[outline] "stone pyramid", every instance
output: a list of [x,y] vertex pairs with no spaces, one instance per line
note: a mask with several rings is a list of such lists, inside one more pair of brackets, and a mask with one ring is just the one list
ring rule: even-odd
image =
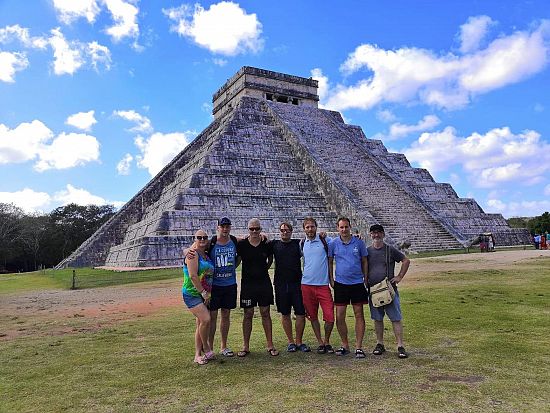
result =
[[303,237],[301,222],[306,215],[316,217],[320,229],[334,231],[338,215],[350,217],[353,229],[366,234],[370,225],[380,222],[386,229],[387,240],[398,245],[407,241],[413,251],[462,248],[482,232],[493,232],[498,246],[530,243],[526,230],[511,229],[501,215],[484,213],[475,200],[459,198],[449,184],[436,183],[426,169],[412,168],[404,155],[388,152],[381,141],[368,139],[359,127],[345,124],[339,112],[318,109],[317,81],[251,67],[243,67],[213,95],[214,121],[107,222],[59,266],[158,266],[181,265],[181,249],[191,243],[195,229],[202,228],[214,234],[217,219],[224,215],[232,218],[234,234],[247,234],[247,221],[254,216],[260,218],[265,232],[276,238],[279,223],[285,219],[295,225],[294,237]]

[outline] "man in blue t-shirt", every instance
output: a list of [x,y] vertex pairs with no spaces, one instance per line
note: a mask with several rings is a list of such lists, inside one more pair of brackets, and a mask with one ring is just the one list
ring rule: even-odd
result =
[[[347,305],[352,304],[355,317],[356,358],[366,358],[362,346],[365,329],[365,322],[363,305],[368,303],[368,294],[366,289],[368,269],[367,250],[364,242],[357,237],[353,237],[351,233],[351,226],[349,218],[343,217],[338,219],[337,228],[339,235],[329,245],[329,275],[334,291],[334,303],[336,307],[336,325],[342,341],[342,346],[334,352],[338,355],[345,355],[349,353],[348,330],[346,321]],[[334,272],[334,264],[336,264],[336,269]]]
[[228,333],[230,325],[230,313],[232,309],[236,308],[237,296],[237,291],[236,268],[240,263],[240,259],[237,254],[237,240],[234,236],[230,235],[231,227],[231,222],[229,218],[225,217],[218,220],[217,231],[217,235],[211,239],[210,249],[208,253],[211,260],[214,264],[214,273],[211,296],[209,307],[211,317],[209,342],[212,349],[217,325],[218,309],[221,313],[220,327],[221,337],[221,354],[226,357],[230,357],[234,356],[234,352],[228,347],[227,343]]

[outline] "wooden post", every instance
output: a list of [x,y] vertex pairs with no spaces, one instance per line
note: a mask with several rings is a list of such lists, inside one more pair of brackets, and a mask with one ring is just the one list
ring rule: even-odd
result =
[[72,290],[76,289],[76,271],[74,268],[72,271],[72,284],[71,288]]

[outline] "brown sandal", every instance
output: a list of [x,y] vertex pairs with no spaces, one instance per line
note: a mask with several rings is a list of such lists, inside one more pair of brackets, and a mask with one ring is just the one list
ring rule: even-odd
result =
[[277,350],[274,348],[269,348],[271,349],[267,349],[267,352],[272,356],[278,356],[279,354],[278,350]]

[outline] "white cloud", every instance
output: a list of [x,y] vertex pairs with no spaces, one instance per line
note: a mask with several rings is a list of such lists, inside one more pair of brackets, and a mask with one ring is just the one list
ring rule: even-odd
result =
[[0,51],[0,81],[11,83],[15,82],[15,73],[24,70],[29,64],[28,60],[24,53],[13,52],[6,52]]
[[66,169],[82,165],[89,162],[99,160],[99,143],[95,137],[89,135],[77,133],[62,133],[53,140],[51,144],[42,148],[38,154],[39,159],[36,163],[34,167],[37,171],[42,172],[49,169]]
[[[457,136],[455,128],[446,127],[443,131],[424,133],[410,147],[403,150],[408,159],[435,174],[440,171],[447,170],[454,165],[460,165],[473,185],[477,187],[493,188],[505,182],[520,182],[524,185],[533,185],[539,183],[550,169],[550,144],[542,140],[537,132],[528,130],[518,134],[512,133],[508,127],[492,129],[483,135],[475,133],[465,138]],[[533,158],[540,160],[536,168],[531,167]]]
[[44,192],[37,192],[28,188],[24,188],[23,190],[12,192],[0,192],[0,199],[6,203],[12,203],[22,209],[27,213],[31,213],[41,211],[45,211],[48,207],[51,201],[50,195]]
[[399,123],[395,123],[390,126],[390,130],[388,138],[393,139],[404,137],[412,133],[425,131],[433,129],[436,126],[440,124],[440,120],[437,116],[433,115],[427,115],[415,125],[408,125]]
[[341,71],[345,74],[352,74],[366,69],[369,74],[352,85],[340,84],[331,89],[324,103],[326,107],[338,110],[343,110],[353,108],[368,109],[385,102],[406,103],[421,103],[448,109],[455,109],[467,105],[473,96],[506,86],[520,81],[542,70],[548,63],[550,52],[550,20],[544,20],[532,30],[518,31],[508,36],[503,36],[494,40],[484,49],[460,56],[449,53],[439,55],[429,50],[405,47],[397,50],[385,50],[375,45],[365,44],[358,47],[341,66]]
[[92,126],[97,122],[94,115],[96,111],[92,110],[87,112],[80,112],[72,115],[68,117],[65,123],[72,126],[85,131],[90,131]]
[[228,60],[220,58],[213,58],[212,60],[214,64],[221,67],[225,66],[228,62]]
[[324,101],[328,93],[329,89],[329,84],[328,77],[324,75],[321,69],[319,68],[315,68],[311,70],[311,75],[313,79],[318,81],[318,95],[321,101]]
[[189,143],[197,134],[191,131],[164,134],[162,133],[155,133],[146,139],[140,136],[135,139],[135,143],[141,152],[141,155],[136,156],[138,167],[147,169],[152,177],[155,175],[170,161],[189,144]]
[[153,130],[153,128],[150,120],[146,117],[133,110],[119,110],[113,112],[113,116],[121,118],[130,122],[135,123],[133,124],[137,125],[129,129],[129,131],[136,132],[148,132]]
[[249,51],[256,52],[262,49],[263,41],[260,36],[262,31],[262,26],[255,14],[249,14],[236,3],[227,1],[211,5],[207,11],[199,4],[195,4],[193,11],[189,5],[183,5],[177,8],[163,9],[164,14],[176,24],[171,26],[171,30],[176,32],[181,36],[189,38],[199,46],[207,49],[213,53],[232,56]]
[[[59,19],[66,24],[70,24],[74,21],[80,18],[84,18],[90,23],[94,23],[98,14],[105,8],[111,14],[114,24],[105,30],[108,35],[111,36],[113,41],[117,42],[127,37],[136,39],[139,35],[139,29],[138,20],[139,8],[135,5],[135,1],[113,0],[53,0],[54,7],[58,13]],[[134,42],[134,47],[140,47]]]
[[115,24],[105,31],[117,42],[126,37],[137,38],[139,34],[139,27],[137,22],[137,18],[139,11],[137,7],[129,2],[121,0],[103,0],[105,4],[112,16]]
[[121,201],[113,201],[107,200],[99,196],[91,194],[88,190],[77,188],[70,184],[67,184],[65,189],[56,192],[53,196],[45,192],[39,192],[29,188],[25,188],[19,191],[11,192],[0,192],[0,198],[2,202],[11,203],[19,207],[28,213],[41,212],[48,212],[59,206],[65,205],[73,203],[80,205],[102,205],[111,204],[118,208],[125,203]]
[[381,110],[376,113],[376,117],[381,121],[386,123],[393,122],[398,119],[397,118],[393,112],[389,110],[385,109],[386,110]]
[[490,17],[483,15],[481,16],[469,17],[468,21],[464,24],[460,26],[460,32],[458,36],[460,43],[460,51],[463,53],[467,53],[475,51],[479,48],[481,42],[485,37],[490,26],[497,24]]
[[0,123],[0,164],[15,163],[25,162],[36,158],[38,155],[53,137],[53,132],[40,121],[34,119],[31,123],[20,123],[16,128],[11,129]]
[[87,44],[86,47],[86,52],[89,56],[91,60],[91,64],[97,72],[99,71],[98,67],[102,64],[105,70],[110,70],[111,66],[111,53],[109,49],[105,46],[101,45],[95,41]]
[[547,185],[546,185],[543,192],[544,194],[545,195],[550,197],[550,184],[549,184]]
[[539,216],[545,211],[550,211],[550,200],[536,201],[514,201],[506,203],[499,199],[489,199],[486,204],[485,212],[492,213],[500,213],[507,218],[521,216]]
[[65,38],[58,27],[51,30],[52,37],[50,37],[49,41],[54,53],[54,61],[53,63],[54,73],[58,75],[67,74],[73,74],[85,63],[82,57],[80,51],[74,42],[71,45]]
[[129,175],[131,166],[131,162],[132,162],[134,158],[131,154],[126,154],[118,163],[116,167],[117,171],[119,175]]
[[56,192],[52,198],[56,201],[61,202],[62,205],[66,205],[72,203],[80,205],[100,205],[111,204],[118,208],[125,203],[121,201],[110,201],[103,198],[99,196],[91,194],[90,192],[82,188],[77,188],[70,184],[67,184],[66,189]]
[[[43,50],[50,46],[54,54],[53,70],[56,75],[73,74],[85,65],[90,64],[97,72],[102,65],[106,70],[110,70],[111,60],[111,51],[105,46],[101,45],[96,41],[85,43],[78,41],[67,41],[60,28],[50,30],[50,37],[31,37],[27,28],[22,28],[18,24],[0,29],[0,44],[17,40],[26,49],[39,49]],[[25,69],[29,64],[26,54],[22,52],[0,52],[0,80],[14,82],[13,76],[16,71]]]
[[66,24],[70,24],[74,21],[80,18],[85,18],[89,23],[93,23],[100,11],[100,7],[98,5],[96,0],[53,0],[54,8],[58,11],[60,20]]
[[48,46],[48,41],[43,37],[34,37],[30,36],[29,29],[22,27],[18,25],[12,25],[0,29],[0,43],[5,44],[14,41],[18,41],[24,46],[28,48],[44,49]]

